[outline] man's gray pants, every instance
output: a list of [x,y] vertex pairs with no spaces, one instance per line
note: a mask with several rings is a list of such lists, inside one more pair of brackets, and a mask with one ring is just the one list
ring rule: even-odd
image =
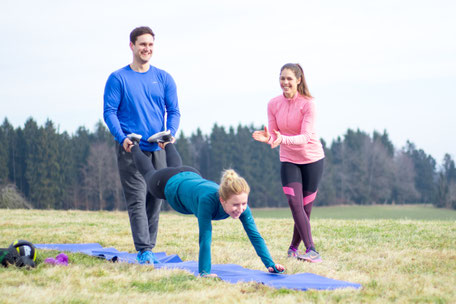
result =
[[[134,164],[131,153],[125,151],[122,145],[117,144],[117,156],[119,173],[126,201],[134,244],[137,251],[151,250],[155,247],[158,229],[159,215],[162,203],[162,199],[157,199],[148,192],[146,183],[143,177]],[[151,161],[156,169],[161,169],[166,167],[166,154],[163,149],[158,151],[150,152],[144,151],[145,154],[150,157]]]

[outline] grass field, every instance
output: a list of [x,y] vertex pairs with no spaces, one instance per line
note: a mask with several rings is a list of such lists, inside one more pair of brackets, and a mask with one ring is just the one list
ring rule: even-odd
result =
[[[431,205],[375,205],[373,206],[343,206],[321,207],[314,208],[311,215],[312,219],[381,219],[400,219],[423,220],[449,220],[456,221],[456,211],[442,208],[436,208]],[[275,209],[254,209],[253,213],[255,217],[274,218],[291,218],[291,213],[289,208],[279,208]]]
[[[38,254],[38,267],[34,269],[0,268],[0,303],[240,303],[456,303],[456,212],[416,206],[375,206],[369,207],[338,207],[314,208],[312,222],[313,238],[324,260],[322,264],[310,264],[288,259],[285,254],[290,241],[293,222],[285,210],[255,210],[257,226],[265,239],[275,261],[284,265],[288,274],[309,272],[328,277],[363,284],[361,290],[345,289],[330,291],[300,291],[270,288],[254,283],[231,284],[211,279],[197,278],[182,270],[155,270],[151,267],[125,264],[115,264],[81,254],[69,254],[70,266],[53,266],[42,263],[45,258],[57,256],[58,252],[40,250]],[[1,210],[0,212],[0,247],[6,247],[15,239],[25,239],[35,243],[89,243],[96,242],[106,247],[114,247],[120,250],[134,252],[127,212],[40,211],[36,210]],[[238,220],[214,221],[212,253],[212,263],[235,263],[247,268],[265,270],[260,260],[255,254]],[[184,260],[198,260],[198,235],[196,219],[191,216],[180,216],[174,213],[162,213],[160,220],[160,230],[156,250],[178,255]],[[386,219],[392,207],[396,217]]]

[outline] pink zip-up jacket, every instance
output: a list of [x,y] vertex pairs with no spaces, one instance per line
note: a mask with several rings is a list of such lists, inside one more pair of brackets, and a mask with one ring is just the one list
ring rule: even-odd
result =
[[273,98],[268,104],[268,121],[269,131],[271,135],[270,142],[275,140],[276,136],[273,130],[279,131],[282,136],[282,142],[280,146],[280,162],[289,162],[297,164],[305,164],[312,163],[324,158],[324,151],[321,143],[316,133],[314,125],[315,117],[315,106],[312,98],[308,98],[299,94],[297,94],[294,98],[288,99],[282,95]]

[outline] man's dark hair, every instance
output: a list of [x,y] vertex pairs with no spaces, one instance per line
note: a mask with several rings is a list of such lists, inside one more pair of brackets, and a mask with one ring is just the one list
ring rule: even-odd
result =
[[130,42],[134,44],[135,44],[136,41],[138,36],[140,36],[144,34],[148,34],[152,35],[153,38],[155,38],[155,34],[153,33],[152,29],[146,26],[141,26],[143,27],[138,27],[133,30],[130,34]]

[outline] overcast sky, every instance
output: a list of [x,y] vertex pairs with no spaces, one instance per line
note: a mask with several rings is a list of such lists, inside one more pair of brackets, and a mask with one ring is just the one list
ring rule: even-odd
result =
[[130,31],[136,26],[149,25],[156,34],[155,48],[151,64],[169,72],[177,83],[181,115],[180,129],[188,136],[199,127],[208,135],[214,123],[225,126],[250,125],[258,126],[267,122],[266,106],[268,101],[281,93],[278,80],[280,67],[287,62],[301,63],[317,108],[317,129],[320,137],[330,143],[351,128],[370,133],[387,131],[396,148],[402,148],[408,139],[440,162],[446,152],[456,157],[456,17],[456,1],[384,0],[309,1],[305,0],[275,1],[261,0],[123,1],[70,0],[62,1],[0,0],[0,120],[6,118],[16,127],[23,126],[28,117],[32,117],[41,125],[50,118],[61,130],[73,134],[80,125],[91,130],[102,117],[104,85],[110,73],[130,63],[132,58],[128,44]]

